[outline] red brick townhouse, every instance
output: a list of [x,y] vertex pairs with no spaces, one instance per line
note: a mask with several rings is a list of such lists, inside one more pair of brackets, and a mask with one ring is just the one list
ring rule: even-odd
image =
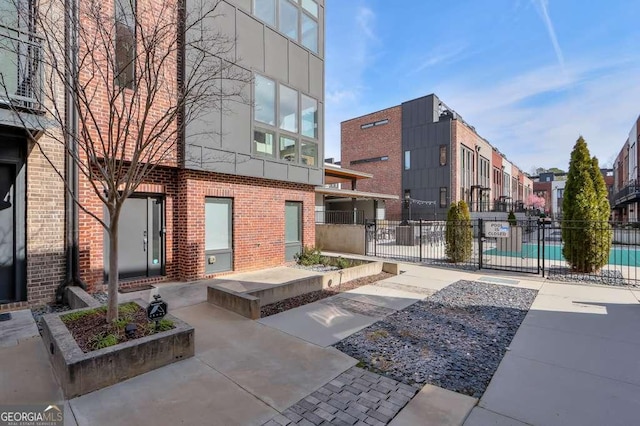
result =
[[[233,271],[241,271],[281,265],[291,260],[303,245],[315,243],[315,186],[323,184],[324,38],[324,0],[226,0],[219,4],[217,21],[208,23],[236,40],[227,57],[252,77],[251,83],[243,87],[243,102],[231,102],[223,108],[213,105],[203,105],[198,122],[191,122],[174,144],[175,149],[125,203],[121,213],[119,233],[119,269],[122,287],[169,280],[195,280]],[[86,283],[90,291],[100,290],[108,278],[108,239],[102,226],[81,208],[77,215],[77,236],[64,233],[74,227],[72,207],[66,205],[62,183],[35,152],[27,154],[26,142],[7,155],[17,157],[4,178],[18,195],[14,217],[4,219],[18,221],[28,232],[17,235],[12,246],[6,245],[6,251],[16,253],[13,289],[0,294],[0,308],[41,304],[53,301],[58,287],[72,278],[74,267],[80,281]],[[116,27],[115,43],[137,41],[126,15],[154,10],[154,0],[114,0],[103,5],[112,9]],[[80,204],[99,217],[106,218],[104,207],[86,179],[80,173],[78,187]],[[109,95],[109,90],[97,85],[92,101],[97,112]],[[167,71],[177,79],[168,83],[167,94],[177,83],[182,57],[191,53],[187,50],[174,58],[175,70]],[[97,125],[79,130],[88,135],[107,129],[110,123],[97,121]],[[38,177],[38,185],[32,185],[18,172],[26,161],[30,176]],[[80,80],[90,81],[94,69],[80,67]],[[163,114],[162,98],[154,100],[154,113]],[[115,55],[130,55],[132,50],[115,46]],[[52,153],[64,171],[63,151]],[[128,80],[114,79],[113,85],[128,85]],[[80,54],[89,47],[80,43]],[[234,84],[222,79],[219,85]],[[132,76],[141,70],[131,69]]]
[[604,176],[608,187],[613,179],[612,186],[610,193],[613,220],[621,222],[637,222],[640,216],[638,212],[640,205],[640,172],[638,166],[640,163],[640,151],[637,146],[640,142],[640,116],[633,122],[628,136],[617,155],[613,167],[613,177],[609,176]]
[[532,189],[532,182],[521,170],[514,166],[494,147],[477,133],[474,127],[465,122],[456,112],[447,106],[435,95],[431,94],[393,107],[341,122],[341,164],[354,170],[371,174],[373,178],[361,183],[360,189],[372,192],[385,192],[398,195],[401,200],[387,203],[387,217],[391,219],[408,218],[407,199],[412,200],[412,219],[444,218],[451,202],[466,200],[472,212],[500,212],[522,209]]

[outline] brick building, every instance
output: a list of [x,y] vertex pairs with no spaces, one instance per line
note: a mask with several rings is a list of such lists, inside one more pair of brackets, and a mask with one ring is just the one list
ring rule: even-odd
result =
[[[215,21],[206,21],[212,31],[221,31],[235,42],[228,54],[237,69],[251,75],[251,83],[242,87],[241,100],[224,105],[203,105],[199,120],[188,123],[183,135],[174,142],[175,151],[138,187],[136,193],[125,202],[121,213],[119,235],[119,275],[123,287],[168,280],[195,280],[224,273],[275,266],[290,262],[304,244],[315,244],[315,186],[323,184],[324,124],[324,0],[293,1],[259,0],[227,0],[220,3]],[[0,146],[0,183],[4,182],[5,199],[15,200],[11,216],[0,217],[0,230],[16,230],[13,243],[2,243],[0,251],[17,253],[13,261],[11,286],[4,284],[0,296],[0,309],[52,302],[57,288],[71,279],[75,267],[78,279],[87,284],[90,291],[102,290],[108,276],[108,239],[102,226],[88,213],[65,204],[65,188],[54,170],[35,149],[29,152],[25,137],[20,140],[20,127],[0,126],[0,131],[9,134],[17,142],[6,151],[8,167],[4,170],[3,150]],[[114,13],[115,55],[128,54],[126,44],[136,37],[127,15],[153,12],[156,2],[118,0],[105,4],[105,13]],[[96,216],[107,219],[105,207],[81,173],[76,191],[81,205]],[[188,48],[169,61],[175,66],[166,73],[177,78],[163,83],[170,89],[177,87],[179,71],[191,53]],[[65,149],[41,142],[57,169],[65,172]],[[97,86],[92,103],[98,113],[103,110],[110,89]],[[89,135],[105,130],[110,123],[98,118],[97,124],[79,131]],[[168,99],[155,99],[152,113],[162,114]],[[94,70],[87,66],[80,68],[80,81],[89,81]],[[113,85],[128,85],[120,76],[137,71],[122,68]],[[0,123],[10,122],[12,112],[0,108]],[[64,231],[78,229],[73,242]],[[234,84],[221,79],[220,85]],[[89,47],[80,45],[80,54]],[[115,58],[116,65],[125,63]]]
[[618,154],[613,166],[613,185],[611,201],[611,205],[613,212],[613,219],[617,221],[626,222],[637,222],[639,217],[638,210],[640,206],[640,185],[638,184],[640,176],[638,165],[640,162],[640,151],[637,144],[640,143],[640,117],[634,121],[630,130],[629,135]]
[[345,167],[372,174],[373,178],[361,184],[365,190],[373,192],[385,192],[399,196],[402,201],[386,203],[388,218],[408,218],[410,201],[412,219],[423,218],[427,219],[444,218],[451,202],[465,200],[469,205],[472,212],[486,212],[520,210],[526,208],[526,201],[532,190],[532,183],[528,176],[504,157],[500,152],[481,136],[454,111],[432,94],[383,110],[345,121],[341,125],[341,162]]

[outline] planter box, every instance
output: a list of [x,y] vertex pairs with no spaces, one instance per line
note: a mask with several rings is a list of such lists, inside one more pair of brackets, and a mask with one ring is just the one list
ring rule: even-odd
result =
[[[337,286],[341,283],[366,276],[378,274],[383,271],[397,275],[399,271],[399,264],[384,262],[366,262],[366,263],[348,268],[324,273],[279,284],[266,284],[261,288],[241,292],[233,290],[234,285],[227,285],[224,281],[217,284],[209,284],[207,291],[207,302],[252,319],[260,319],[260,307],[266,305],[297,296],[331,287]],[[228,283],[233,284],[230,280]]]
[[[73,311],[44,315],[42,319],[43,331],[43,339],[53,369],[61,385],[65,398],[70,399],[117,383],[194,355],[194,329],[188,324],[168,314],[165,318],[173,321],[175,328],[138,339],[125,342],[109,347],[86,353],[82,351],[60,317]],[[135,300],[139,305],[146,308],[147,304],[139,300]],[[75,311],[87,309],[83,308]]]

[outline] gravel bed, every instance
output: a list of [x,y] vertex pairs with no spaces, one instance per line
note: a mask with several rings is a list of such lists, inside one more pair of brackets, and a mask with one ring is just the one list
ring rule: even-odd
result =
[[394,275],[384,272],[382,273],[352,280],[337,286],[305,294],[280,301],[272,304],[266,305],[261,307],[261,317],[266,317],[295,308],[310,303],[330,297],[340,293],[383,280]]
[[47,305],[39,307],[33,308],[31,310],[32,315],[38,327],[40,334],[43,332],[41,323],[41,319],[43,315],[51,313],[65,312],[71,309],[70,306],[61,304],[56,304],[54,305]]
[[515,334],[537,294],[535,290],[469,281],[458,281],[439,291],[424,301],[418,302],[385,318],[337,343],[336,348],[360,361],[358,365],[394,379],[419,388],[428,383],[477,398],[482,396]]
[[102,304],[107,304],[108,298],[108,294],[105,292],[96,292],[98,293],[93,293],[92,296]]
[[555,281],[559,281],[571,283],[596,284],[623,287],[638,287],[638,284],[625,280],[622,272],[618,270],[604,269],[592,274],[581,274],[573,272],[567,267],[553,267],[547,269],[548,278]]
[[319,264],[310,266],[298,265],[300,264],[296,264],[292,266],[289,266],[292,268],[306,270],[316,272],[323,272],[321,273],[339,270],[341,268],[339,268],[335,266],[331,266]]

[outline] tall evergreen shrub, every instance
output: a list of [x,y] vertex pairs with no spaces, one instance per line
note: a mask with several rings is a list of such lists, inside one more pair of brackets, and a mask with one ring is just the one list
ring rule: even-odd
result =
[[573,271],[589,273],[597,271],[607,264],[612,240],[612,232],[608,221],[610,214],[610,207],[607,195],[606,185],[599,168],[597,158],[591,158],[587,145],[584,139],[580,136],[573,149],[564,193],[563,206],[562,236],[564,244],[563,254]]
[[446,231],[445,238],[446,247],[445,249],[446,255],[450,262],[455,263],[459,263],[467,261],[471,259],[473,238],[471,219],[467,204],[463,200],[456,203],[452,203],[447,215]]

